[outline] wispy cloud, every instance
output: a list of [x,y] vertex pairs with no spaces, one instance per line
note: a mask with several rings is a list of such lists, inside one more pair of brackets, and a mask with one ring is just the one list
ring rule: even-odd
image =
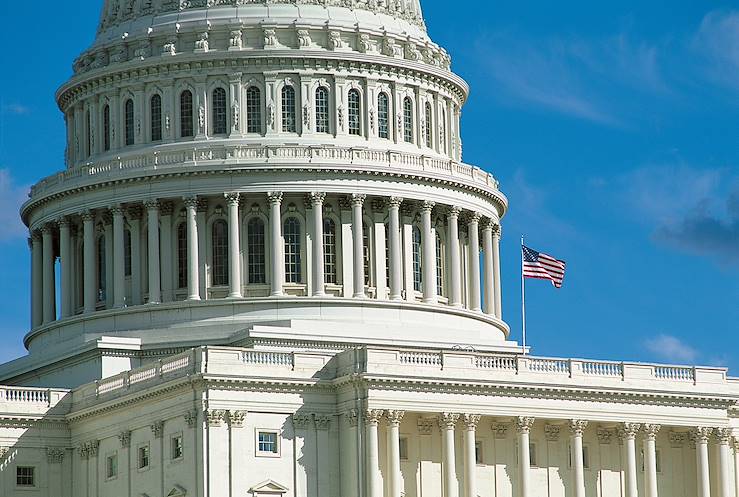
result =
[[13,180],[9,170],[5,169],[0,169],[0,242],[18,238],[26,235],[26,230],[19,217],[19,209],[21,205],[27,198],[28,187],[19,185]]
[[16,103],[9,104],[4,104],[1,109],[2,113],[14,115],[25,115],[31,113],[31,109],[24,105]]
[[479,58],[487,65],[487,72],[498,88],[502,101],[542,108],[573,117],[609,126],[623,126],[625,117],[622,103],[615,102],[613,96],[624,91],[643,93],[669,93],[660,70],[660,50],[658,46],[632,40],[624,33],[595,40],[556,38],[539,40],[514,32],[500,32],[478,42]]
[[622,186],[626,202],[638,210],[640,217],[652,226],[654,239],[659,242],[693,254],[714,258],[722,265],[739,265],[739,177],[729,169],[700,169],[682,165],[647,166],[622,177]]
[[646,340],[645,339],[644,344],[647,350],[656,356],[659,360],[671,363],[694,364],[698,356],[698,351],[694,348],[679,338],[668,334],[660,334]]
[[704,59],[705,63],[705,69],[709,78],[719,83],[727,86],[735,90],[739,90],[739,11],[714,11],[709,13],[704,17],[692,42],[693,46]]

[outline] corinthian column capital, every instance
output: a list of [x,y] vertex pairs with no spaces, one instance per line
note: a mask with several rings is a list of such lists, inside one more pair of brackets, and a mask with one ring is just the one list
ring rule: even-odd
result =
[[366,409],[364,413],[365,420],[367,424],[377,426],[379,422],[382,417],[384,411],[380,409]]
[[438,424],[441,429],[446,429],[453,430],[458,422],[460,415],[456,413],[451,413],[445,412],[438,415]]
[[240,193],[236,192],[226,192],[228,193],[224,193],[224,198],[225,198],[228,205],[236,205],[238,206],[240,199]]
[[471,431],[475,430],[482,416],[478,414],[462,414],[462,420],[463,424],[466,430]]
[[516,418],[516,429],[518,433],[529,433],[534,423],[535,418],[531,417],[520,416]]
[[405,414],[405,411],[399,410],[386,410],[386,414],[388,425],[398,427]]
[[581,437],[584,431],[588,424],[588,420],[577,420],[573,419],[569,421],[568,425],[572,435],[575,436]]
[[643,424],[643,428],[645,436],[645,439],[650,440],[656,440],[657,433],[660,431],[661,426],[657,424]]

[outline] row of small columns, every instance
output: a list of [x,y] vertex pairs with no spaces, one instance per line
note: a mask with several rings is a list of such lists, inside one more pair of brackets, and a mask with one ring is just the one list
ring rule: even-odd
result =
[[[469,309],[502,318],[499,252],[500,226],[489,219],[480,229],[482,215],[471,212],[467,219],[470,253],[470,288]],[[55,223],[48,223],[33,233],[30,240],[32,255],[32,327],[47,324],[56,319],[55,301],[53,232]],[[435,202],[426,201],[421,204],[423,302],[431,304],[438,303],[435,244],[432,228],[432,212]],[[390,300],[402,300],[403,282],[400,211],[403,198],[392,197],[387,200],[389,220]],[[270,204],[271,242],[271,296],[282,296],[285,277],[281,222],[282,192],[271,192],[266,195]],[[183,199],[186,211],[188,259],[187,299],[193,301],[201,300],[198,248],[198,210],[201,203],[195,195]],[[148,272],[149,304],[161,303],[159,230],[160,204],[156,199],[144,203],[148,222]],[[113,295],[115,308],[125,307],[124,210],[121,205],[111,206],[113,249]],[[365,194],[351,194],[353,261],[353,298],[365,298],[362,223]],[[449,306],[462,308],[461,252],[458,243],[461,208],[452,206],[447,211],[450,263],[450,285]],[[320,297],[325,295],[323,236],[323,205],[326,193],[310,193],[313,221],[313,296]],[[72,292],[70,226],[69,218],[65,217],[58,221],[61,268],[61,317],[72,316]],[[242,298],[239,222],[229,222],[229,298]],[[84,245],[83,262],[85,268],[95,268],[95,230],[93,213],[88,210],[81,213]],[[84,274],[83,291],[84,313],[96,311],[97,296],[94,271],[87,269]],[[225,193],[229,220],[239,219],[240,193]],[[485,294],[485,301],[481,303],[480,232],[482,230]],[[138,218],[131,232],[131,250],[139,250]],[[138,259],[132,253],[132,261]]]
[[[475,434],[481,416],[476,414],[440,413],[437,418],[442,437],[442,494],[446,497],[459,497],[456,477],[455,432],[459,420],[463,428],[464,497],[478,497],[476,469]],[[381,420],[385,417],[388,427],[389,481],[390,497],[402,497],[399,443],[399,425],[406,411],[369,409],[364,412],[365,418],[367,446],[366,458],[367,492],[368,497],[382,497],[378,443],[378,427]],[[645,497],[658,497],[657,472],[656,436],[662,426],[655,424],[621,423],[617,432],[622,439],[625,459],[625,497],[639,497],[637,486],[637,463],[636,440],[638,433],[643,432],[644,451]],[[697,427],[688,432],[696,446],[697,480],[697,497],[711,497],[708,451],[709,440],[715,435],[719,450],[719,497],[731,497],[735,496],[730,479],[730,454],[731,430],[726,428]],[[530,455],[529,435],[535,421],[534,417],[517,417],[515,423],[518,438],[520,497],[536,497],[530,482]],[[570,434],[572,457],[574,497],[586,497],[585,488],[583,450],[583,433],[589,421],[572,419],[567,422]],[[739,494],[739,443],[735,455],[735,488]],[[546,429],[559,434],[560,425],[547,425]]]

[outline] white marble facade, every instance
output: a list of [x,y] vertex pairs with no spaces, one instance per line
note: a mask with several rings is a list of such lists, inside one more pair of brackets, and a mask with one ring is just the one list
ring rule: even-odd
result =
[[469,92],[466,83],[450,70],[450,56],[428,37],[418,0],[178,1],[105,0],[96,42],[74,62],[74,75],[56,94],[67,125],[66,169],[36,183],[21,213],[28,228],[32,291],[27,356],[0,366],[0,451],[0,495],[64,497],[288,496],[294,497],[739,497],[739,382],[718,368],[530,357],[512,340],[502,313],[499,243],[508,202],[493,175],[463,162],[459,115]]

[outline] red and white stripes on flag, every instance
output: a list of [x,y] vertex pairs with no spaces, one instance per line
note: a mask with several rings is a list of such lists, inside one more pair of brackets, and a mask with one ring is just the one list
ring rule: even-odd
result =
[[566,263],[543,253],[538,252],[525,246],[522,246],[523,255],[522,260],[522,269],[524,277],[548,280],[550,280],[556,288],[561,288],[564,276]]

